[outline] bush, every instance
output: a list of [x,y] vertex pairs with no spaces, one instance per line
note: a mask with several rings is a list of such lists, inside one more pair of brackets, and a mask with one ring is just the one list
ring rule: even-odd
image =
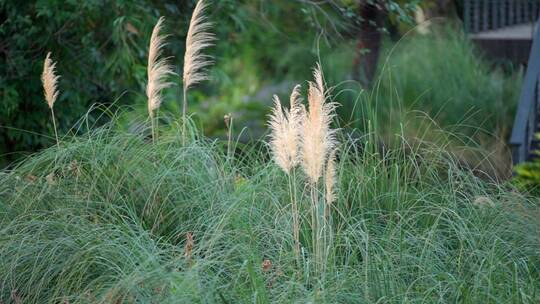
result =
[[[396,134],[405,137],[410,141],[430,141],[451,151],[460,158],[461,165],[476,169],[477,174],[497,179],[507,179],[511,177],[511,155],[506,143],[511,129],[521,84],[521,73],[510,66],[503,68],[492,64],[483,58],[479,52],[464,35],[451,26],[432,25],[428,34],[424,35],[412,32],[404,36],[399,42],[387,44],[379,66],[380,68],[378,79],[371,90],[365,91],[359,98],[352,93],[350,99],[358,98],[361,102],[355,102],[355,127],[363,130],[378,129],[385,137],[386,142],[394,140]],[[365,117],[371,117],[372,121],[366,121]]]
[[[537,157],[527,162],[521,163],[514,167],[515,175],[513,181],[521,190],[530,192],[536,195],[540,194],[540,160],[538,156],[540,152],[538,151],[534,151]],[[540,134],[536,134],[535,137],[540,140]]]

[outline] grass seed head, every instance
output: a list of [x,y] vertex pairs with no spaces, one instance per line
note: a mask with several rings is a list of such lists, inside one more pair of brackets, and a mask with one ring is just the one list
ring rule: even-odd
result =
[[292,91],[290,99],[290,108],[288,111],[283,109],[279,97],[274,96],[274,106],[270,118],[269,124],[271,131],[271,139],[270,143],[274,159],[280,168],[288,174],[293,167],[297,166],[299,160],[298,155],[301,118],[303,113],[300,101],[299,84]]
[[162,16],[156,24],[153,29],[151,37],[149,49],[147,73],[148,73],[148,81],[146,91],[148,99],[148,109],[150,116],[153,116],[153,112],[160,107],[162,100],[161,91],[166,88],[171,86],[172,83],[166,81],[166,77],[174,74],[172,65],[168,62],[168,58],[159,58],[163,47],[164,47],[164,36],[160,34],[164,19]]
[[335,104],[327,102],[327,98],[324,87],[323,77],[320,65],[318,63],[313,72],[314,81],[309,82],[308,97],[308,103],[309,109],[302,118],[301,151],[302,166],[310,182],[315,184],[319,180],[322,174],[325,163],[329,153],[334,147],[336,143],[335,135],[335,131],[330,128],[331,121],[334,116]]
[[184,256],[188,262],[191,260],[193,247],[194,247],[194,242],[193,235],[191,232],[187,232],[186,235],[186,240],[184,248]]
[[335,200],[335,195],[334,191],[336,180],[336,170],[335,165],[336,155],[337,149],[333,149],[328,158],[326,166],[325,177],[326,199],[326,204],[331,205]]
[[204,14],[207,5],[204,0],[199,0],[197,3],[192,15],[186,39],[186,48],[184,58],[183,83],[184,89],[185,92],[190,87],[204,80],[208,79],[205,68],[212,64],[211,57],[202,53],[205,48],[212,46],[215,39],[215,34],[208,32],[212,25]]
[[46,57],[44,64],[43,71],[41,79],[43,84],[45,98],[50,109],[52,109],[57,98],[59,93],[57,88],[59,76],[56,73],[56,63],[52,61],[51,57],[51,53],[49,52]]

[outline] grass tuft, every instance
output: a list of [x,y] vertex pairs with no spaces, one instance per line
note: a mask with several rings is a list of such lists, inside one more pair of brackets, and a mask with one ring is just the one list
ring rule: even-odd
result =
[[[381,153],[375,147],[378,140],[373,132],[358,141],[343,139],[339,155],[335,160],[337,190],[330,210],[332,239],[326,242],[324,267],[317,268],[309,218],[310,190],[304,187],[308,177],[300,173],[291,181],[278,167],[268,164],[267,150],[247,150],[233,158],[228,157],[221,143],[197,136],[186,145],[181,145],[182,131],[167,132],[152,146],[146,141],[144,133],[123,133],[112,123],[81,137],[68,138],[61,147],[52,147],[28,158],[0,177],[0,300],[8,304],[15,295],[23,303],[75,303],[150,302],[170,303],[183,302],[235,303],[252,302],[289,302],[352,303],[363,302],[534,303],[540,300],[539,210],[534,203],[506,186],[489,183],[460,167],[455,157],[432,146],[404,142]],[[297,185],[300,255],[296,256],[288,186],[291,182]],[[479,205],[479,198],[492,203]]]

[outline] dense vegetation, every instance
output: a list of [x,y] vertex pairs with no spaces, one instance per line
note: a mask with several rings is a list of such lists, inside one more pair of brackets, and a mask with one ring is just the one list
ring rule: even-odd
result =
[[[484,61],[476,59],[473,50],[462,37],[446,30],[402,40],[395,49],[392,46],[380,70],[380,79],[370,90],[359,90],[356,84],[341,82],[351,57],[351,44],[332,49],[330,43],[290,57],[298,60],[297,65],[275,65],[280,56],[270,56],[269,67],[248,61],[269,51],[261,47],[275,42],[260,40],[261,53],[249,55],[249,47],[240,48],[240,59],[225,61],[210,73],[217,80],[221,71],[239,71],[230,82],[215,81],[203,85],[205,90],[180,93],[161,89],[168,86],[169,67],[164,63],[171,49],[159,52],[161,43],[174,39],[159,35],[169,33],[160,20],[153,29],[146,71],[146,50],[137,54],[145,87],[136,81],[130,96],[136,96],[131,107],[118,107],[117,104],[94,107],[75,123],[62,110],[70,95],[64,80],[57,83],[57,72],[65,79],[66,63],[49,56],[42,66],[46,101],[39,121],[50,118],[46,108],[56,111],[63,126],[69,122],[71,132],[60,129],[58,143],[18,161],[0,172],[0,303],[536,303],[540,301],[540,210],[536,200],[510,183],[497,182],[483,166],[492,164],[486,157],[471,165],[465,161],[484,150],[473,144],[491,133],[504,134],[513,106],[497,102],[498,115],[488,118],[472,114],[463,119],[463,112],[445,109],[451,105],[483,111],[494,105],[490,102],[505,100],[515,96],[516,78],[511,73],[493,73]],[[242,94],[264,88],[271,95],[278,92],[284,105],[274,96],[274,107],[262,102],[255,111],[272,112],[268,122],[256,115],[262,138],[246,144],[236,139],[241,138],[244,114],[255,109],[242,102],[228,103]],[[186,66],[200,66],[205,40],[192,39],[207,30],[202,16],[186,30],[190,48],[199,48],[184,64],[183,80],[186,84]],[[208,125],[219,124],[226,130],[225,140],[207,137]],[[479,136],[476,131],[450,132],[454,125],[472,124],[477,128],[494,129]],[[178,98],[189,96],[191,117],[181,117]],[[430,50],[456,59],[451,67],[445,57],[433,55]],[[476,86],[492,88],[485,97]],[[205,79],[202,68],[192,79]],[[307,78],[314,66],[312,82],[298,81]],[[326,76],[315,63],[319,58]],[[221,114],[232,112],[223,123]],[[40,132],[54,134],[49,127]]]
[[[197,135],[182,147],[181,134],[168,130],[154,146],[143,134],[131,134],[115,131],[114,125],[108,125],[83,136],[64,140],[60,148],[52,147],[29,159],[1,177],[0,234],[0,298],[5,302],[17,296],[25,303],[45,303],[66,300],[72,303],[117,302],[217,302],[222,303],[255,302],[391,302],[534,303],[540,300],[539,266],[540,227],[537,220],[538,210],[529,200],[506,187],[487,183],[458,167],[451,155],[432,146],[408,146],[405,142],[383,154],[377,152],[375,135],[368,135],[358,141],[342,140],[337,169],[337,197],[332,209],[333,237],[324,273],[315,272],[309,221],[309,194],[304,192],[304,179],[300,173],[296,179],[301,218],[302,259],[297,262],[294,257],[289,195],[286,176],[265,157],[267,150],[244,149],[242,156],[231,158],[222,144]],[[192,248],[186,245],[186,234],[193,234]]]
[[[174,57],[175,66],[181,66],[188,23],[195,1],[103,1],[99,0],[79,1],[21,1],[10,0],[0,2],[0,52],[0,90],[2,97],[0,121],[0,167],[21,157],[21,153],[35,151],[54,142],[47,136],[53,129],[52,123],[42,117],[46,110],[39,77],[45,56],[50,51],[59,63],[57,67],[61,75],[62,93],[58,101],[58,112],[60,133],[66,133],[91,105],[127,105],[136,107],[145,103],[145,95],[140,93],[146,84],[146,70],[147,45],[152,28],[159,16],[166,16],[165,29],[172,38],[165,48],[166,55]],[[221,43],[212,50],[217,64],[213,70],[214,86],[209,86],[194,97],[194,104],[200,104],[201,114],[207,129],[212,132],[223,125],[215,126],[217,117],[220,121],[225,113],[243,107],[243,95],[252,94],[262,81],[250,76],[264,73],[268,79],[292,70],[302,70],[302,63],[309,65],[317,56],[310,48],[317,32],[329,30],[333,34],[344,27],[336,16],[342,16],[348,9],[338,10],[333,6],[307,1],[280,1],[275,3],[229,0],[212,1],[210,20],[220,22],[214,31]],[[171,101],[182,99],[177,87],[166,92]],[[171,102],[165,105],[169,111],[179,111],[178,102]],[[284,42],[294,42],[298,47],[282,47]],[[208,100],[213,96],[212,109],[208,110]],[[90,120],[102,123],[98,118],[91,116]],[[227,88],[218,95],[216,88]],[[303,72],[309,72],[309,68],[303,68]]]
[[[0,118],[0,166],[5,166],[27,153],[38,150],[54,142],[50,136],[53,127],[51,121],[42,118],[47,106],[43,103],[39,77],[44,58],[49,50],[58,62],[62,92],[58,101],[59,130],[61,134],[74,131],[71,127],[91,106],[110,105],[134,107],[139,115],[145,111],[145,97],[141,92],[146,85],[145,70],[148,42],[152,27],[160,16],[166,16],[164,28],[171,37],[164,49],[166,55],[174,57],[175,66],[181,66],[189,15],[196,1],[117,1],[109,2],[96,0],[82,1],[21,1],[9,0],[0,2],[0,15],[4,21],[0,26],[0,52],[0,89],[3,101]],[[267,104],[276,90],[280,92],[292,82],[301,80],[308,73],[313,62],[321,58],[335,58],[328,69],[338,68],[335,80],[341,81],[350,76],[358,18],[355,14],[355,1],[326,2],[301,0],[272,2],[221,0],[211,2],[210,20],[220,24],[214,30],[219,42],[211,51],[216,63],[212,70],[212,84],[192,95],[192,106],[197,114],[196,121],[211,135],[224,133],[223,115],[232,112],[259,135],[264,125],[262,118],[266,114]],[[393,23],[410,24],[417,0],[395,1],[377,0],[389,13]],[[171,102],[164,104],[162,111],[178,112],[182,93],[176,86],[165,92]],[[126,128],[132,127],[134,116],[123,123]],[[105,121],[94,116],[88,118],[99,124]],[[331,50],[338,46],[342,52],[337,54]]]
[[[411,140],[418,137],[445,145],[460,157],[461,161],[471,167],[476,167],[491,177],[509,178],[511,173],[511,156],[506,144],[513,123],[515,110],[520,91],[522,70],[511,65],[497,66],[482,57],[482,53],[459,31],[452,27],[435,24],[429,27],[429,33],[422,35],[410,34],[389,48],[381,67],[380,79],[376,87],[370,95],[376,97],[378,107],[376,112],[380,120],[389,122],[386,126],[386,132],[392,134],[401,132]],[[437,131],[441,128],[450,132],[451,137]]]

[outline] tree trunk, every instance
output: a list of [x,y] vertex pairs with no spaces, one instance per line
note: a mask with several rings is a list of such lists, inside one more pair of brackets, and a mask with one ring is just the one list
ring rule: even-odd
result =
[[387,13],[383,5],[377,3],[371,4],[364,1],[360,1],[358,12],[361,19],[357,36],[356,57],[354,63],[353,79],[358,80],[363,87],[367,88],[371,86],[377,70],[377,65],[380,53],[382,38],[382,34],[381,29],[383,28]]
[[436,0],[429,4],[432,5],[427,5],[425,11],[426,19],[441,18],[449,19],[457,17],[457,10],[455,1],[451,0]]

